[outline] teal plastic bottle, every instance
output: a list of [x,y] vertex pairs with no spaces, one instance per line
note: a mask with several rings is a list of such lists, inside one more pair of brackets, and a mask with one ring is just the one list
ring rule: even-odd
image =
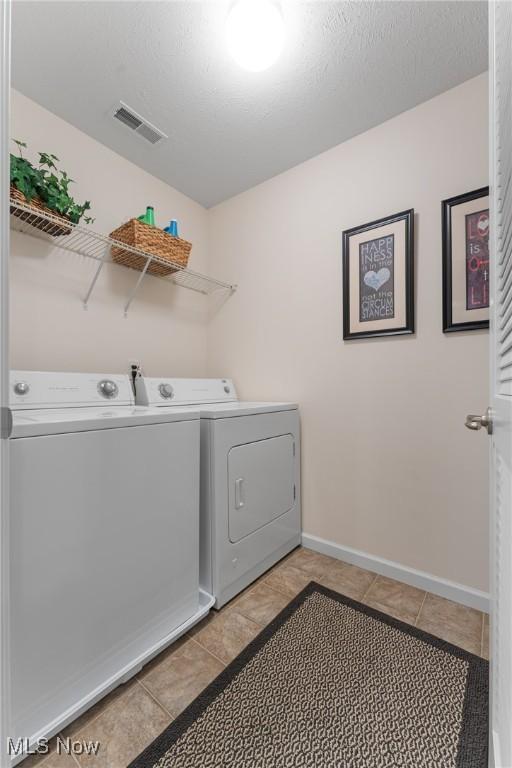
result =
[[145,214],[139,216],[138,219],[143,222],[152,226],[155,226],[154,208],[151,206],[147,206]]

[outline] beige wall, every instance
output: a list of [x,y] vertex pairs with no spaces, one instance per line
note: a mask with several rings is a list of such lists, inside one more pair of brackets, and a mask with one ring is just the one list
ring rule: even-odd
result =
[[[464,414],[484,409],[487,403],[487,333],[447,334],[441,333],[441,269],[440,200],[483,185],[487,182],[487,82],[483,75],[208,211],[19,94],[13,93],[13,136],[26,140],[31,148],[54,152],[77,181],[76,198],[91,198],[96,229],[107,232],[153,203],[162,227],[171,216],[180,220],[182,235],[193,242],[191,266],[240,285],[238,292],[208,318],[205,298],[148,277],[126,320],[122,305],[137,275],[112,266],[101,277],[87,313],[80,304],[96,265],[68,253],[50,252],[46,245],[13,233],[11,269],[12,367],[35,369],[126,371],[128,359],[141,359],[148,374],[233,376],[242,397],[297,400],[301,405],[303,433],[303,515],[305,532],[477,588],[487,590],[487,440],[463,428]],[[417,335],[343,343],[341,316],[341,230],[408,208],[416,208]]]
[[[106,267],[98,282],[87,312],[81,302],[96,268],[95,263],[63,251],[51,252],[45,243],[13,233],[11,268],[11,363],[14,368],[111,372],[126,372],[129,359],[141,359],[148,375],[205,375],[207,308],[205,297],[172,286],[154,277],[147,276],[126,320],[123,315],[124,303],[138,273],[115,266]],[[17,92],[12,93],[12,136],[26,141],[29,146],[28,156],[35,161],[37,150],[57,153],[63,167],[78,182],[74,187],[76,200],[91,199],[95,229],[108,233],[129,218],[144,212],[147,204],[154,205],[158,224],[164,227],[170,218],[179,219],[181,235],[194,243],[189,266],[203,272],[207,265],[207,210],[126,160]]]
[[[242,397],[297,400],[301,405],[303,436],[303,525],[305,532],[473,587],[487,590],[487,437],[464,430],[464,414],[485,409],[488,402],[487,367],[488,341],[487,332],[443,334],[441,328],[441,199],[485,185],[488,181],[487,142],[487,79],[482,75],[215,208],[210,213],[211,271],[240,285],[238,291],[212,319],[208,341],[209,374],[234,376]],[[416,335],[349,342],[342,342],[341,267],[341,231],[413,206],[416,212]]]

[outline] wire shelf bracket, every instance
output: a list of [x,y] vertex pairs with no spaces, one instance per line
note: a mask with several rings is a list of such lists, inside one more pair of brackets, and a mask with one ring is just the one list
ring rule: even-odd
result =
[[136,270],[123,264],[116,264],[117,266],[139,272],[138,278],[124,306],[124,313],[126,317],[151,264],[156,263],[168,268],[174,268],[170,275],[151,275],[151,276],[208,296],[215,293],[224,293],[229,296],[237,289],[236,285],[226,283],[173,263],[135,247],[115,240],[105,235],[96,232],[87,227],[72,223],[66,224],[66,232],[62,234],[62,218],[11,198],[10,202],[11,220],[11,229],[29,236],[51,243],[54,247],[69,251],[96,261],[98,265],[83,301],[84,309],[88,309],[91,297],[104,265],[108,263],[115,264],[111,256],[112,247],[117,247],[142,258],[146,261],[142,270]]

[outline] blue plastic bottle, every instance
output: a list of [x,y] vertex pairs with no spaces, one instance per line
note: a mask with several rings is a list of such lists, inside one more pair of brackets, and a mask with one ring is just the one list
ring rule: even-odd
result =
[[164,230],[167,233],[175,237],[178,237],[178,222],[175,220],[171,220],[169,224]]

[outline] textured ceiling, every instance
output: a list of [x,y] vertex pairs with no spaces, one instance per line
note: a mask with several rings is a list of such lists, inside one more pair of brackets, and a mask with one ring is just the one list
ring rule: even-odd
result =
[[[286,48],[278,63],[264,73],[243,72],[228,56],[222,36],[228,2],[97,2],[39,1],[15,3],[13,17],[13,84],[17,89],[135,163],[206,206],[214,205],[484,71],[487,67],[487,6],[485,2],[386,2],[282,2],[289,33]],[[111,118],[112,108],[121,99],[169,135],[168,140],[153,148]]]

